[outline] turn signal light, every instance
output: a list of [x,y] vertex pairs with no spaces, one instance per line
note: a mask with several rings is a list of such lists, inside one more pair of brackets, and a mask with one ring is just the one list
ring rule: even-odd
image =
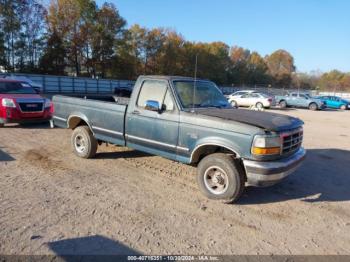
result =
[[277,147],[265,148],[253,147],[253,154],[258,155],[268,155],[279,154],[281,149],[279,148],[281,147]]

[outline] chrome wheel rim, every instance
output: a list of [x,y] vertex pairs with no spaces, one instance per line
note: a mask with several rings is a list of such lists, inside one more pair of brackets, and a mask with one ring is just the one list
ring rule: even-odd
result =
[[231,104],[232,107],[237,107],[237,103],[234,101],[232,101]]
[[263,105],[261,103],[257,103],[256,107],[259,109],[262,109]]
[[207,189],[212,193],[216,195],[219,195],[224,193],[227,191],[229,183],[228,177],[225,171],[221,168],[217,166],[211,166],[205,171],[204,176],[204,182]]
[[76,151],[79,153],[83,153],[86,149],[86,145],[87,145],[84,137],[80,135],[77,135],[74,140],[75,143],[74,143]]

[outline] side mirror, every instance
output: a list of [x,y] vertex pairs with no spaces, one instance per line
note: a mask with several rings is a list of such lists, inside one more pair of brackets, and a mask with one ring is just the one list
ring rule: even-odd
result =
[[161,111],[160,105],[158,101],[151,100],[147,100],[146,102],[145,109],[147,110],[159,112]]

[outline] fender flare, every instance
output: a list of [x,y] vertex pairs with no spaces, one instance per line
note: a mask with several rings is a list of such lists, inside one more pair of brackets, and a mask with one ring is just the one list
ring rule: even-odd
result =
[[[77,118],[85,122],[89,127],[92,133],[94,134],[92,127],[92,126],[89,121],[87,117],[83,114],[77,113],[73,114],[72,114],[68,117],[67,122],[67,128],[72,129],[74,128],[72,126],[71,128],[71,123],[72,119]],[[76,127],[75,125],[74,129]]]
[[190,163],[192,163],[194,162],[194,158],[196,151],[197,153],[199,149],[206,146],[212,146],[221,147],[233,152],[236,156],[237,158],[241,158],[241,156],[235,148],[233,148],[230,146],[225,145],[221,143],[207,142],[209,143],[202,143],[196,146],[192,151],[190,157]]

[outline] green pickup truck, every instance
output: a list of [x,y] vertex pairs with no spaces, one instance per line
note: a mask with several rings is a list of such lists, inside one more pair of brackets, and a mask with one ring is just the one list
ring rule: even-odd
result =
[[98,145],[103,142],[124,146],[184,163],[196,166],[198,171],[197,180],[201,190],[208,198],[233,202],[238,199],[247,185],[256,186],[267,186],[275,184],[296,170],[305,157],[305,151],[302,147],[303,134],[302,121],[292,117],[271,113],[232,108],[213,82],[184,77],[162,76],[140,76],[135,84],[130,98],[111,97],[75,97],[53,96],[55,111],[53,118],[54,126],[73,129],[71,141],[73,150],[79,157],[90,158],[95,155]]

